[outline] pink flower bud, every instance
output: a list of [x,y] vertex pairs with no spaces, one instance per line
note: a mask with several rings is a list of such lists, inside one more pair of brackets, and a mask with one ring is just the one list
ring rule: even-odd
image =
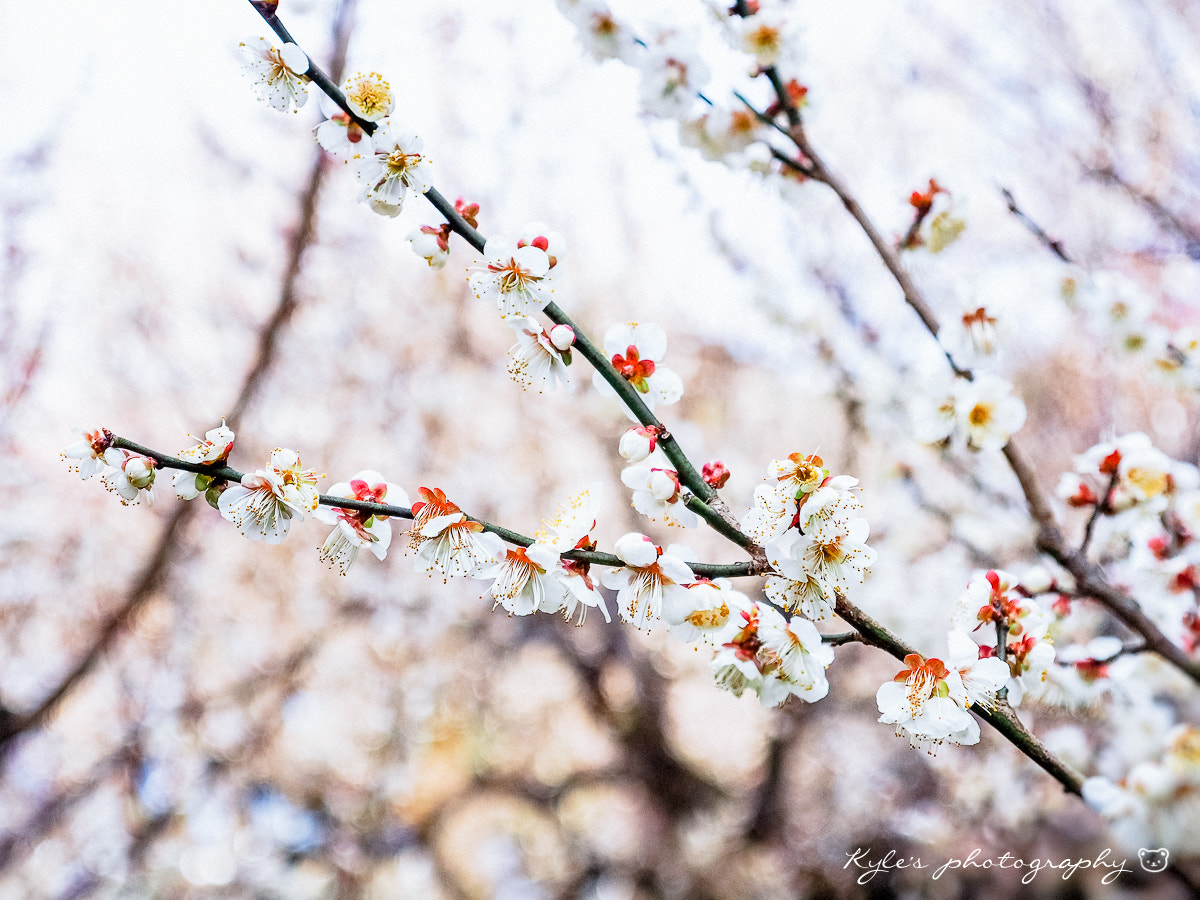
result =
[[559,324],[551,328],[549,332],[550,343],[559,351],[563,352],[570,348],[575,342],[575,332],[569,325]]
[[715,460],[703,465],[702,472],[702,477],[707,484],[715,489],[719,489],[725,485],[731,474],[724,464],[719,460]]

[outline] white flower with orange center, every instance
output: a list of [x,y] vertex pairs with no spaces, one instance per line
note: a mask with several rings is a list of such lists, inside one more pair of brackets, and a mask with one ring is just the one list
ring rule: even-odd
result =
[[272,544],[279,543],[285,538],[293,519],[302,520],[305,512],[312,512],[318,507],[319,497],[316,487],[317,477],[314,470],[303,470],[297,452],[276,447],[266,468],[244,476],[240,485],[231,485],[220,496],[218,507],[223,517],[234,524],[247,538]]
[[639,533],[628,533],[614,543],[614,553],[625,562],[625,566],[605,573],[601,581],[607,587],[618,591],[617,601],[620,615],[623,620],[639,628],[649,627],[661,618],[665,599],[675,602],[673,595],[686,591],[686,586],[696,580],[691,568],[675,555],[665,553],[646,536]]
[[541,310],[550,302],[553,289],[549,273],[550,259],[545,249],[533,244],[521,244],[502,238],[491,238],[486,243],[483,251],[487,260],[484,266],[473,270],[469,276],[469,283],[477,298],[494,302],[502,318],[529,317]]
[[467,518],[458,506],[448,500],[440,489],[420,487],[419,492],[422,500],[413,505],[414,524],[409,533],[410,546],[417,550],[416,570],[427,572],[441,572],[447,580],[451,577],[476,575],[485,567],[493,565],[505,551],[505,544],[497,535],[484,531],[482,524]]
[[946,662],[937,658],[926,659],[916,652],[905,657],[906,668],[877,692],[877,704],[881,714],[879,722],[896,725],[897,734],[907,731],[914,746],[920,741],[973,744],[979,741],[979,726],[968,710],[970,705],[990,706],[994,701],[996,691],[1004,685],[1009,676],[1008,666],[993,656],[979,657],[980,650],[970,638],[959,632],[951,632],[948,639],[949,649]]
[[870,532],[866,519],[856,518],[843,522],[833,519],[820,519],[804,533],[791,529],[782,537],[767,544],[764,549],[776,573],[792,581],[801,582],[814,581],[820,585],[827,600],[834,601],[836,592],[844,593],[863,582],[866,571],[875,560],[876,551],[865,543]]
[[[815,454],[807,455],[797,452],[782,460],[774,460],[769,464],[767,477],[774,480],[755,489],[754,504],[742,521],[742,530],[758,543],[763,544],[780,537],[795,523],[801,499],[818,490],[831,477],[821,458]],[[851,486],[858,481],[851,479],[845,486]],[[835,487],[842,488],[843,482],[839,481]],[[849,476],[838,476],[844,480]]]
[[788,37],[786,20],[780,15],[773,12],[765,11],[741,19],[741,50],[753,56],[758,66],[765,68],[776,64],[784,51]]
[[[317,520],[335,527],[320,549],[319,558],[345,574],[355,561],[360,549],[367,548],[381,561],[385,558],[391,539],[391,528],[388,516],[355,509],[321,506],[313,514]],[[330,496],[395,506],[406,506],[409,501],[406,492],[399,486],[386,482],[381,474],[373,470],[366,470],[356,474],[350,482],[334,484],[328,492]]]
[[966,438],[968,447],[973,450],[998,450],[1008,443],[1011,436],[1023,426],[1026,418],[1025,404],[1012,394],[1012,385],[1004,379],[981,372],[973,380],[959,379],[955,385],[955,409],[959,427]]
[[528,615],[539,611],[552,613],[561,611],[567,598],[567,589],[558,576],[560,554],[545,545],[534,544],[528,547],[508,548],[505,557],[494,566],[482,568],[476,576],[496,578],[491,588],[491,595],[499,605],[513,615]]
[[701,579],[687,586],[686,592],[674,592],[664,599],[662,616],[673,636],[688,643],[698,641],[711,646],[715,645],[717,636],[723,633],[732,616],[743,610],[751,608],[751,601],[743,594],[735,590],[727,579]]
[[[371,138],[351,116],[323,92],[319,97],[322,113],[328,118],[315,128],[316,139],[323,148],[333,153],[366,152],[372,145]],[[348,105],[360,119],[377,122],[389,116],[394,108],[394,96],[387,81],[379,73],[359,73],[346,80],[342,87]]]
[[823,698],[829,690],[824,671],[834,658],[833,648],[823,643],[814,624],[797,616],[788,621],[774,608],[760,602],[734,609],[722,635],[717,636],[718,648],[711,665],[717,685],[739,696],[747,690],[754,691],[763,706],[777,706],[793,694],[810,703]]
[[361,185],[359,201],[365,201],[375,212],[391,217],[399,215],[408,189],[424,194],[432,185],[431,163],[423,153],[423,141],[416,134],[393,127],[390,119],[382,119],[372,137],[372,146],[356,155],[356,173]]
[[308,97],[306,84],[309,79],[305,74],[311,65],[304,52],[293,43],[286,43],[280,48],[275,48],[263,37],[249,39],[241,44],[246,70],[255,78],[254,87],[256,94],[273,108],[280,111],[297,110],[304,105]]

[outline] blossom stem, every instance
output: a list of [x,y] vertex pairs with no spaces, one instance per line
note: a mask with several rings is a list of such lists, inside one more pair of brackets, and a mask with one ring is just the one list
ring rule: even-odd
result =
[[[160,467],[193,472],[240,484],[245,474],[228,466],[189,462],[146,447],[119,436],[114,436],[112,446],[153,459]],[[343,509],[351,509],[369,514],[413,520],[415,516],[411,508],[377,503],[351,498],[321,494],[319,498],[319,505]],[[745,577],[761,574],[755,563],[688,563],[689,566],[696,575],[709,578],[728,577]],[[590,551],[573,550],[559,555],[564,559],[621,568],[626,563],[614,554]],[[513,530],[469,516],[469,520],[479,523],[484,530],[495,534],[508,543],[526,547],[535,543],[534,539]]]
[[[1051,754],[1033,734],[1026,729],[1006,701],[1002,701],[991,709],[973,703],[970,708],[998,731],[1021,752],[1054,778],[1069,792],[1081,795],[1083,778]],[[838,594],[835,605],[835,613],[855,628],[863,642],[883,649],[900,661],[913,651],[876,621]]]
[[1112,509],[1112,499],[1120,478],[1119,468],[1115,468],[1110,477],[1106,490],[1102,499],[1096,503],[1086,524],[1084,534],[1079,549],[1079,553],[1084,554],[1090,544],[1096,523],[1101,515],[1110,513]]

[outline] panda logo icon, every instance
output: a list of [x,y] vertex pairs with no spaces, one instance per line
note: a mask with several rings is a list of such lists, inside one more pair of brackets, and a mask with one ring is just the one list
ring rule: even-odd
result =
[[1169,852],[1166,848],[1156,849],[1151,849],[1143,848],[1138,851],[1139,860],[1143,869],[1148,872],[1161,872],[1167,867]]

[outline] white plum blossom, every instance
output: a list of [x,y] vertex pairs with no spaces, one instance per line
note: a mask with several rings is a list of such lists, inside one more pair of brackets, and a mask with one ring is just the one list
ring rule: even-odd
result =
[[827,601],[833,601],[838,593],[844,594],[864,581],[866,573],[876,558],[876,551],[866,544],[870,526],[864,518],[854,518],[843,522],[833,519],[821,520],[807,531],[790,530],[782,537],[767,544],[765,550],[775,572],[790,581],[798,583],[815,582],[821,587]]
[[633,491],[631,503],[638,512],[652,519],[663,518],[668,524],[686,527],[696,527],[700,520],[684,503],[681,486],[677,472],[669,467],[669,460],[657,453],[646,459],[647,465],[633,465],[622,470],[621,481]]
[[743,51],[754,57],[757,66],[764,68],[776,65],[787,47],[789,40],[793,37],[789,32],[788,22],[779,10],[762,10],[754,15],[745,17],[740,20],[740,44]]
[[391,217],[399,215],[408,189],[424,194],[432,185],[431,163],[423,153],[423,142],[417,134],[394,127],[390,119],[386,118],[380,121],[372,137],[372,147],[364,148],[356,157],[356,173],[361,185],[359,199],[366,202],[375,212]]
[[[742,520],[742,530],[760,544],[765,544],[784,535],[797,519],[800,501],[819,489],[830,477],[821,457],[797,452],[782,460],[776,459],[769,464],[767,477],[774,480],[758,487],[754,495],[754,505]],[[854,479],[838,482],[838,487],[850,487],[858,482]]]
[[[658,363],[666,351],[666,333],[655,323],[628,323],[611,326],[606,332],[603,344],[605,353],[620,376],[635,388],[648,408],[653,409],[657,403],[669,405],[679,401],[683,391],[682,381],[675,372]],[[613,395],[615,391],[598,372],[593,374],[593,385],[602,393]]]
[[649,627],[661,618],[665,600],[676,601],[672,595],[687,590],[686,586],[696,580],[689,566],[679,558],[669,553],[665,553],[646,536],[639,533],[628,533],[614,543],[614,552],[625,562],[625,566],[605,573],[602,579],[604,586],[618,591],[617,602],[621,619],[639,628]]
[[906,730],[914,747],[923,740],[938,744],[946,741],[964,745],[977,743],[979,739],[978,724],[968,711],[970,704],[990,705],[996,692],[1010,676],[1007,667],[995,657],[979,659],[977,647],[969,637],[952,631],[949,641],[950,651],[945,662],[936,658],[926,659],[916,652],[905,657],[906,668],[877,691],[877,703],[880,713],[880,722],[895,725],[898,734]]
[[[762,127],[760,121],[747,109],[733,109],[721,107],[707,111],[700,115],[681,121],[679,127],[681,144],[698,150],[706,160],[732,162],[738,154],[742,154],[757,141]],[[761,144],[762,148],[767,149],[767,145]]]
[[528,547],[508,548],[504,557],[494,565],[481,568],[475,576],[495,579],[490,592],[496,603],[513,615],[528,615],[539,611],[552,613],[561,611],[567,599],[567,588],[559,576],[559,553],[549,546],[536,543]]
[[1026,410],[1023,402],[1012,394],[1011,384],[1003,379],[983,373],[977,375],[971,382],[961,378],[956,382],[955,406],[960,428],[966,437],[968,447],[973,450],[998,450],[1008,443],[1009,438],[1023,426],[1026,416]]
[[[542,529],[535,534],[535,546],[547,547],[559,555],[574,550],[594,551],[597,545],[590,539],[590,532],[595,526],[601,498],[601,486],[597,483],[569,498],[565,503],[559,505],[553,518],[545,521]],[[561,610],[564,617],[571,622],[579,611],[578,624],[582,624],[587,608],[599,607],[606,622],[612,621],[603,597],[597,590],[590,573],[590,563],[559,559],[558,574],[567,592]]]
[[[524,388],[536,388],[539,392],[555,390],[560,384],[566,392],[573,392],[574,386],[567,371],[571,361],[570,343],[566,343],[566,349],[561,349],[555,345],[553,332],[548,332],[533,318],[521,316],[503,320],[516,331],[517,341],[509,350],[507,370],[511,378]],[[563,333],[559,332],[560,339],[565,339]],[[573,332],[569,337],[573,341]]]
[[911,407],[914,436],[925,443],[935,443],[946,440],[956,433],[961,435],[969,449],[977,451],[1002,449],[1025,422],[1026,410],[1024,403],[1012,394],[1012,385],[1001,377],[979,372],[972,381],[961,377],[955,380],[948,394],[919,398]]
[[577,27],[580,39],[586,50],[599,62],[610,58],[630,60],[637,45],[631,33],[616,21],[604,0],[558,0],[558,6],[563,15]]
[[695,52],[697,42],[694,36],[676,33],[663,36],[657,43],[648,46],[645,53],[639,60],[639,70],[641,74],[641,96],[643,107],[652,114],[666,119],[686,114],[695,104],[709,77],[709,69]]
[[1074,464],[1074,473],[1094,479],[1093,502],[1102,501],[1114,474],[1117,478],[1108,505],[1111,510],[1118,512],[1137,507],[1141,513],[1155,515],[1165,509],[1180,480],[1194,480],[1194,471],[1170,459],[1166,454],[1154,447],[1149,437],[1140,431],[1095,445],[1076,458]]
[[308,97],[306,84],[308,80],[305,74],[311,65],[304,52],[293,43],[286,43],[278,49],[263,37],[248,39],[240,44],[245,61],[245,69],[255,79],[253,84],[256,94],[273,108],[282,112],[295,111],[304,106]]
[[[327,119],[315,128],[315,137],[322,148],[338,155],[367,152],[372,146],[371,136],[331,98],[321,92],[319,99],[321,110]],[[371,122],[377,122],[390,116],[394,108],[394,97],[389,84],[379,73],[357,73],[341,85],[347,104],[359,119]]]
[[70,470],[78,472],[81,479],[87,479],[105,470],[104,452],[111,447],[114,438],[111,432],[102,428],[94,431],[81,431],[82,440],[61,451],[60,456],[65,460],[76,460],[68,464]]
[[302,520],[305,512],[316,511],[319,501],[314,470],[302,470],[299,455],[290,449],[275,448],[266,468],[244,476],[240,485],[230,485],[220,496],[218,507],[223,517],[238,527],[242,534],[251,540],[274,544],[282,542],[289,530],[292,519]]
[[[317,521],[336,526],[320,549],[319,558],[338,569],[344,575],[354,563],[361,548],[368,548],[380,561],[385,558],[392,537],[389,517],[358,510],[321,505],[313,514]],[[378,471],[365,470],[358,473],[348,482],[335,484],[328,491],[329,496],[395,506],[407,506],[409,502],[407,494],[401,487],[386,481]]]
[[441,572],[447,581],[450,577],[472,576],[491,566],[505,553],[506,545],[497,535],[485,531],[480,523],[467,518],[458,506],[448,500],[440,489],[421,487],[418,492],[423,499],[413,505],[414,523],[409,532],[410,546],[417,551],[416,570],[430,573]]
[[495,302],[502,319],[514,317],[528,317],[541,310],[550,302],[552,291],[549,256],[545,250],[531,244],[520,245],[516,242],[502,238],[491,238],[486,243],[483,251],[487,261],[484,267],[475,269],[469,276],[470,286],[478,298]]
[[[214,465],[224,461],[233,446],[235,435],[222,418],[221,426],[205,433],[205,438],[193,446],[179,452],[178,458],[194,463]],[[212,476],[181,470],[173,477],[173,486],[177,496],[184,500],[190,500],[207,490],[212,481]]]
[[762,603],[752,603],[746,608],[737,609],[729,618],[723,634],[717,637],[718,649],[710,665],[717,685],[739,696],[748,690],[754,692],[763,706],[777,706],[793,694],[808,702],[814,702],[826,696],[829,686],[824,672],[834,657],[834,649],[823,642],[813,623],[798,617],[787,620],[774,608]]
[[752,602],[742,593],[733,589],[732,584],[726,579],[701,579],[687,586],[686,592],[672,592],[669,597],[664,598],[662,617],[672,636],[689,643],[698,641],[715,647],[718,635],[723,634],[731,616],[740,611],[749,610]]
[[153,503],[153,493],[152,488],[155,478],[155,460],[116,448],[111,447],[104,451],[103,457],[105,464],[110,467],[101,475],[106,489],[118,495],[123,505],[136,505],[144,497],[148,503]]
[[813,621],[820,621],[832,614],[836,598],[827,596],[823,584],[811,577],[793,579],[777,574],[767,574],[763,588],[764,594],[775,604],[790,612],[797,613]]

